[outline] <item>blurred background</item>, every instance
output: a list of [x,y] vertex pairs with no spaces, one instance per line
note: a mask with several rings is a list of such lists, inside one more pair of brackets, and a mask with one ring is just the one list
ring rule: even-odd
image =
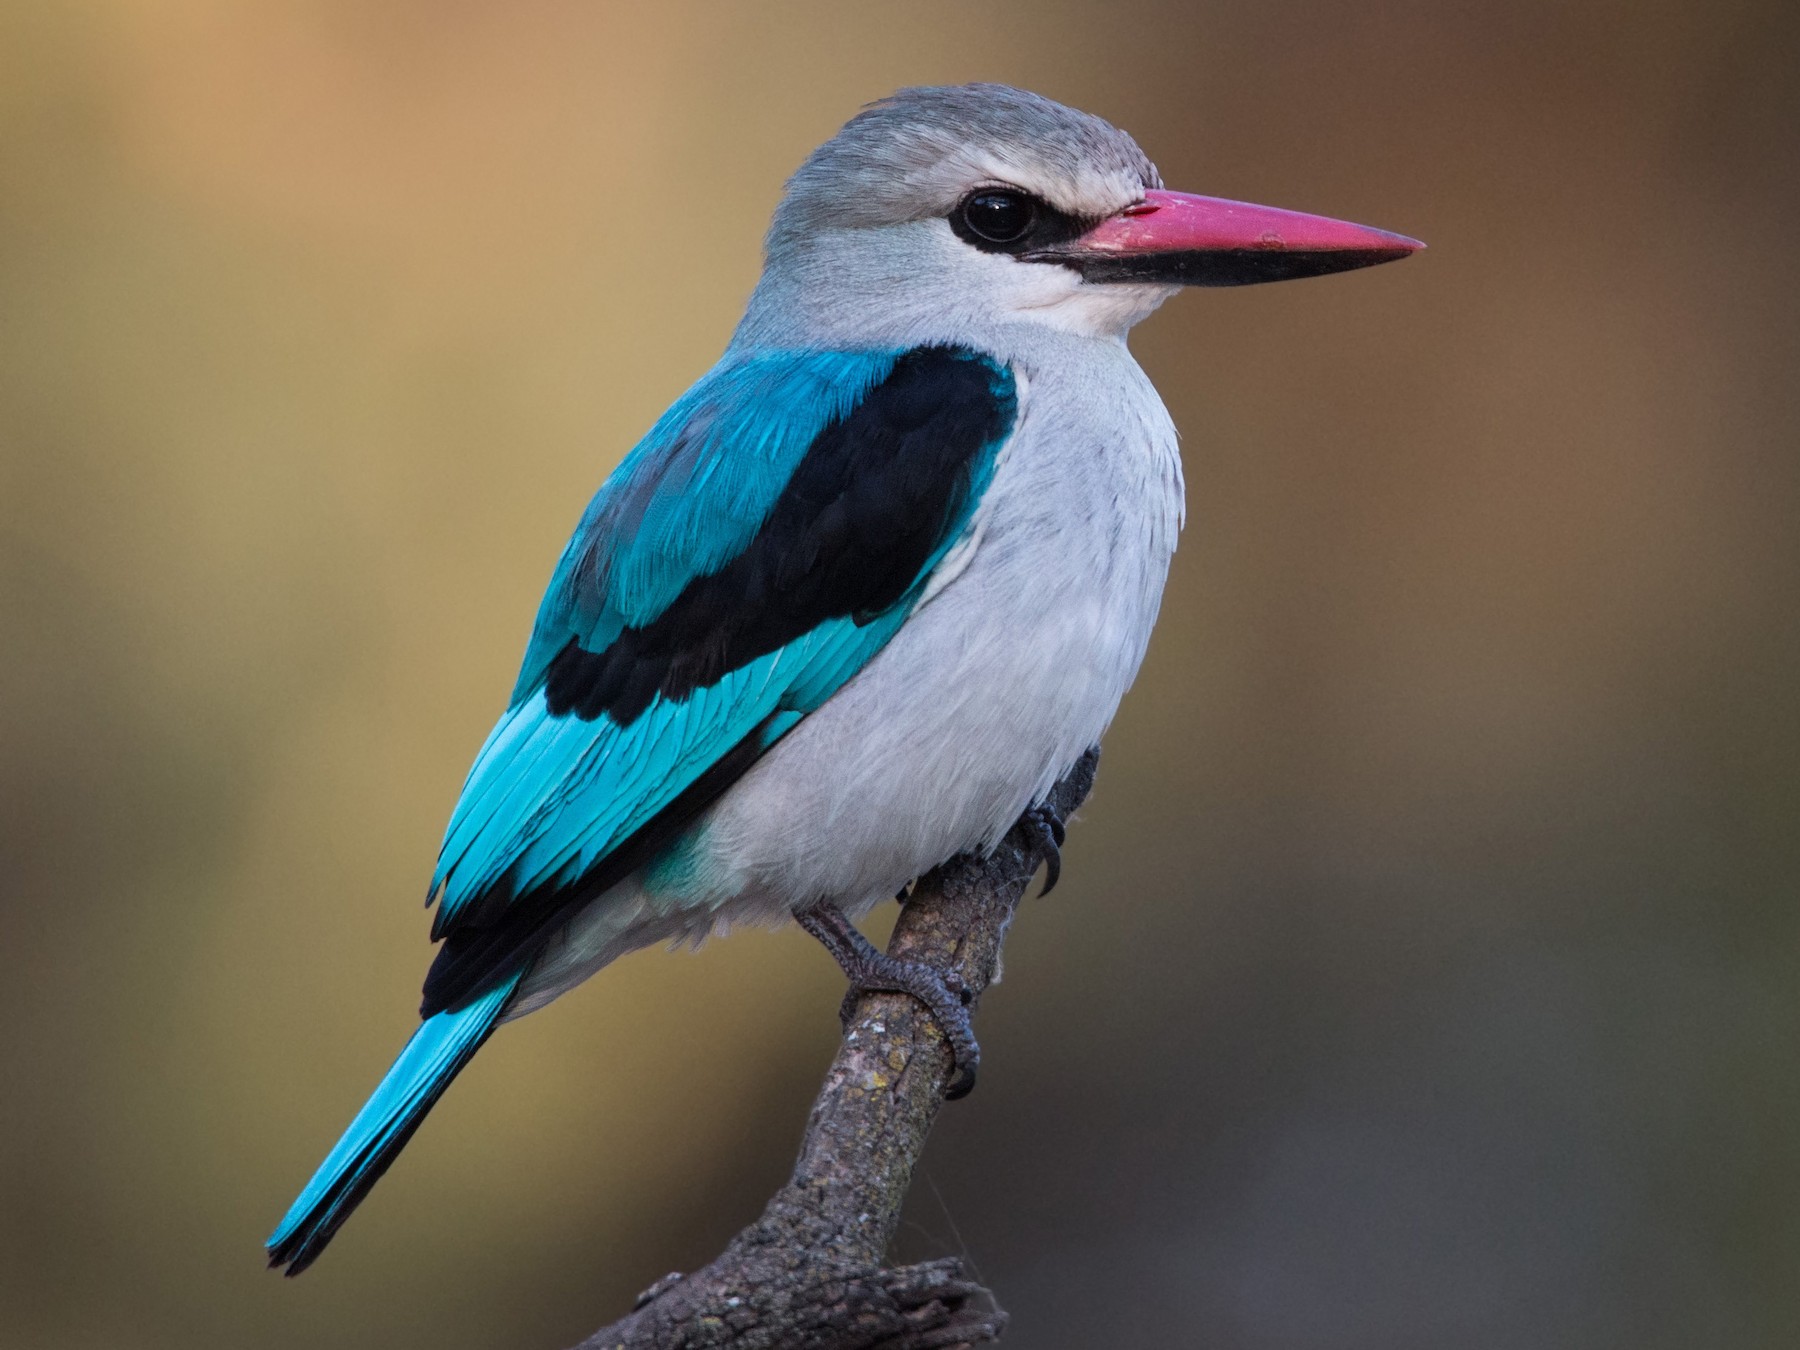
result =
[[1800,1343],[1800,456],[1798,7],[1770,0],[812,5],[95,0],[0,9],[0,1344],[10,1347],[564,1347],[620,1313],[653,1278],[706,1261],[783,1177],[836,1032],[837,971],[802,934],[746,932],[694,956],[644,953],[495,1039],[314,1272],[290,1283],[263,1272],[260,1242],[409,1033],[428,950],[420,893],[465,768],[505,698],[543,582],[586,498],[639,433],[719,353],[758,271],[758,238],[787,173],[860,105],[903,84],[993,79],[1029,86],[1131,129],[1176,187],[1325,212],[1424,237],[1431,252],[1400,267],[1269,288],[1182,295],[1133,337],[1183,432],[1191,515],[1148,663],[1119,720],[1057,894],[1025,909],[979,1027],[988,1056],[979,1093],[944,1114],[917,1183],[899,1257],[964,1253],[1012,1312],[1019,1347],[1785,1347]]

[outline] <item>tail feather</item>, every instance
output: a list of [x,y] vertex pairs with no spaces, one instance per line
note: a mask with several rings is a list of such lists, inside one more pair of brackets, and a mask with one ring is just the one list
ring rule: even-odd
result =
[[516,976],[458,1010],[440,1013],[423,1022],[377,1088],[288,1211],[267,1242],[270,1267],[286,1266],[285,1275],[296,1276],[314,1261],[346,1219],[392,1163],[443,1091],[491,1034],[521,978]]

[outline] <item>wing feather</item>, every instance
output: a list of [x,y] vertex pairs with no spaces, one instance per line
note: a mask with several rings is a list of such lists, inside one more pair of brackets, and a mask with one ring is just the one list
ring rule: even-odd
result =
[[900,352],[768,353],[717,368],[669,411],[600,491],[563,556],[544,601],[511,703],[477,758],[446,833],[430,895],[439,903],[432,936],[446,940],[426,984],[425,1013],[462,1006],[518,971],[566,917],[596,898],[688,822],[780,736],[838,689],[891,638],[969,523],[1017,414],[1012,375],[992,359],[951,347]]

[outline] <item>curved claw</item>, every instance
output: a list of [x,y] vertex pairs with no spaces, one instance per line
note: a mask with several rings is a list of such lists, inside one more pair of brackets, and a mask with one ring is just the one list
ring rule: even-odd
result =
[[979,1054],[977,1046],[975,1057],[967,1062],[958,1056],[951,1079],[944,1091],[944,1099],[948,1101],[960,1100],[970,1094],[976,1086],[979,1066]]
[[1066,825],[1049,803],[1045,802],[1028,809],[1020,818],[1018,826],[1037,847],[1042,857],[1046,875],[1044,884],[1039,893],[1040,897],[1049,894],[1060,880],[1061,862],[1061,847],[1066,839]]

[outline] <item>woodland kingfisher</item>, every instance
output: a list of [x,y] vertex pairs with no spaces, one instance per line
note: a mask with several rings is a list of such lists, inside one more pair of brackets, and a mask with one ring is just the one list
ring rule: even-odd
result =
[[1235,286],[1339,272],[1403,258],[1423,246],[1403,236],[1321,217],[1169,190],[1134,139],[1099,118],[1008,86],[909,88],[865,108],[799,166],[771,220],[762,274],[723,356],[649,429],[589,503],[548,584],[508,705],[477,755],[448,825],[429,889],[436,954],[423,983],[422,1025],[268,1240],[270,1263],[294,1275],[313,1262],[463,1067],[501,1023],[540,1009],[623,954],[659,942],[696,941],[735,924],[796,921],[826,945],[856,988],[907,992],[929,1007],[958,1060],[952,1096],[971,1086],[978,1049],[957,991],[932,969],[877,951],[851,921],[954,854],[991,849],[1018,824],[1061,842],[1063,824],[1043,807],[1051,787],[1105,732],[1145,653],[1185,509],[1176,428],[1126,344],[1127,332],[1183,286]]

